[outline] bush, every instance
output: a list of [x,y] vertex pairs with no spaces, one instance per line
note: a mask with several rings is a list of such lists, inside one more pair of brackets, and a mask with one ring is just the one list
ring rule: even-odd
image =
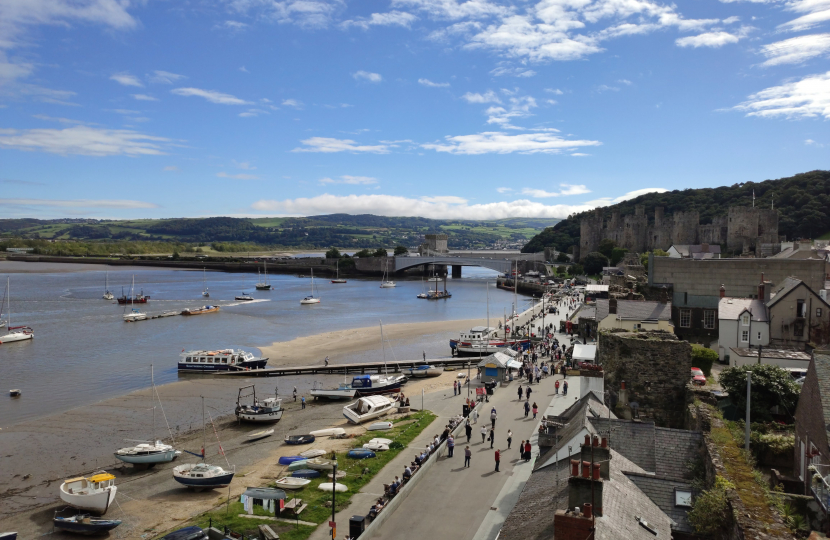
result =
[[734,489],[734,485],[720,476],[716,476],[715,484],[711,489],[704,491],[695,498],[692,509],[688,513],[688,520],[697,533],[704,535],[713,535],[726,528],[731,519],[726,491],[730,489]]
[[701,369],[707,377],[711,377],[711,368],[713,364],[719,357],[717,352],[697,344],[692,344],[692,365]]
[[382,248],[378,248],[372,255],[374,257],[388,257],[388,253],[386,249]]
[[584,270],[587,274],[592,275],[601,274],[604,267],[609,266],[609,260],[605,255],[599,252],[592,252],[587,255],[583,261]]
[[337,248],[336,247],[332,247],[332,248],[327,251],[326,250],[325,257],[328,259],[337,259],[341,258],[341,254]]
[[772,409],[777,406],[783,408],[781,412],[790,416],[794,413],[800,392],[800,388],[794,381],[787,371],[777,366],[765,364],[731,367],[724,370],[719,377],[719,381],[722,387],[729,392],[730,398],[740,412],[746,409],[746,372],[751,371],[752,377],[750,413],[752,421],[767,421],[772,420]]
[[566,253],[562,252],[559,252],[556,258],[556,262],[564,263],[565,262],[569,262],[569,258]]
[[575,264],[568,267],[568,274],[572,276],[576,276],[581,275],[584,273],[584,269],[583,265],[579,264]]
[[394,255],[397,256],[404,255],[410,252],[408,250],[405,246],[399,245],[394,249]]
[[361,258],[364,257],[370,257],[372,256],[372,252],[367,249],[362,249],[354,254],[353,257]]

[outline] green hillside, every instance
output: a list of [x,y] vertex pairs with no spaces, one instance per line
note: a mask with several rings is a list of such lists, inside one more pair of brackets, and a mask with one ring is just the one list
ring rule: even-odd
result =
[[[784,235],[789,239],[806,238],[817,238],[830,232],[830,171],[817,170],[785,178],[760,182],[749,182],[714,188],[690,189],[648,194],[608,207],[607,211],[618,209],[622,215],[633,214],[636,205],[645,204],[646,213],[653,222],[653,207],[663,206],[667,216],[676,211],[699,211],[701,225],[711,223],[713,217],[727,215],[729,206],[751,206],[753,190],[756,206],[768,208],[774,203],[774,208],[779,211],[779,234]],[[588,213],[581,213],[570,216],[552,227],[547,228],[528,242],[522,251],[529,253],[541,251],[546,247],[554,247],[558,250],[565,251],[579,243],[579,220]]]

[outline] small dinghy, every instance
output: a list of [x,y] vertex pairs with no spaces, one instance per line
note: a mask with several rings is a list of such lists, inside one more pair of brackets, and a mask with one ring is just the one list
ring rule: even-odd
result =
[[288,490],[300,489],[304,487],[309,484],[311,480],[303,478],[287,477],[276,480],[276,486],[281,489]]
[[348,491],[348,487],[342,484],[338,483],[322,483],[317,487],[322,491],[332,492],[333,490],[337,492],[344,492]]
[[389,443],[380,443],[371,441],[368,443],[363,445],[363,448],[377,452],[378,451],[385,451],[389,450]]
[[377,430],[387,430],[393,428],[393,422],[377,422],[368,426],[368,430],[372,431]]
[[17,538],[18,533],[16,532],[0,532],[0,540],[16,540]]
[[326,429],[314,431],[311,431],[310,434],[316,437],[333,437],[345,435],[345,430],[342,428],[330,428]]
[[307,468],[318,470],[333,470],[336,461],[320,458],[314,458],[307,460]]
[[10,397],[20,397],[22,392],[21,391],[20,389],[10,389],[9,392]]
[[269,437],[274,433],[274,429],[266,429],[268,430],[263,430],[250,433],[246,437],[248,441],[254,441],[262,439]]
[[287,435],[285,438],[285,443],[291,445],[297,445],[310,444],[315,441],[315,436],[310,434],[303,435]]
[[364,459],[377,457],[376,456],[375,452],[364,447],[360,449],[353,449],[348,451],[347,457],[354,459]]
[[[338,480],[343,478],[348,474],[344,471],[339,471],[336,473],[336,477]],[[334,479],[334,473],[330,473],[327,475],[329,479]]]
[[294,471],[308,468],[307,464],[307,460],[303,459],[304,460],[295,461],[289,465],[288,466],[288,471]]
[[294,462],[297,461],[305,460],[307,458],[300,456],[283,456],[279,458],[278,463],[281,465],[289,465]]
[[70,517],[61,517],[57,516],[53,518],[54,527],[59,530],[83,534],[94,534],[103,533],[114,529],[119,526],[122,522],[121,520],[110,520],[93,518],[85,514],[81,514]]
[[326,450],[316,449],[310,449],[300,453],[300,456],[307,458],[314,458],[322,456],[327,454]]
[[295,478],[300,478],[309,479],[318,478],[322,475],[319,471],[310,469],[301,469],[303,470],[294,471],[291,476]]

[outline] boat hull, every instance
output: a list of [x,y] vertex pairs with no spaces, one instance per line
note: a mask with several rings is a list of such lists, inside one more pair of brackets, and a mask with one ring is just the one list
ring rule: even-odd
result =
[[117,486],[111,486],[106,490],[92,494],[77,494],[69,493],[64,490],[64,486],[61,486],[60,493],[61,499],[67,504],[75,508],[94,512],[104,515],[115,498],[117,490]]
[[146,297],[133,299],[121,297],[117,299],[118,304],[145,304],[151,298],[148,296]]
[[237,413],[237,418],[241,421],[256,423],[274,423],[279,421],[284,413],[283,409],[278,411],[274,411],[256,414],[254,413],[249,413],[241,412]]
[[115,457],[124,462],[134,464],[148,464],[165,463],[173,461],[177,456],[176,451],[171,449],[167,451],[141,455],[121,454],[115,453]]
[[332,437],[337,436],[341,436],[345,434],[345,430],[342,428],[330,428],[321,430],[311,431],[310,434],[316,437],[322,437],[327,436]]
[[344,410],[344,416],[350,423],[357,424],[361,424],[374,419],[379,418],[388,414],[392,411],[394,405],[390,404],[388,407],[362,415],[358,415],[350,411]]
[[315,436],[308,434],[309,435],[291,436],[285,436],[285,443],[289,445],[301,445],[310,444],[315,441]]
[[333,389],[327,390],[323,389],[317,390],[314,389],[310,391],[311,396],[318,399],[337,400],[347,400],[354,399],[357,393],[356,389],[348,390],[343,390]]
[[281,489],[286,489],[291,490],[300,489],[308,485],[311,481],[306,479],[289,477],[285,477],[277,480],[276,482],[276,486]]
[[467,355],[474,356],[491,354],[507,348],[518,346],[523,350],[527,349],[531,342],[528,338],[527,340],[506,341],[500,340],[498,341],[492,340],[488,343],[480,343],[457,340],[450,340],[451,351],[455,354],[460,356]]
[[210,489],[227,487],[231,482],[235,473],[231,472],[226,474],[208,478],[195,478],[179,476],[174,473],[174,479],[181,484],[189,488],[198,489]]
[[262,439],[269,437],[274,433],[274,429],[269,429],[261,431],[252,433],[246,436],[248,441],[254,441]]
[[71,518],[67,518],[55,517],[53,523],[55,528],[63,531],[89,535],[107,532],[114,529],[119,526],[122,522],[121,520],[90,520],[90,522],[77,521]]
[[10,343],[29,340],[33,339],[33,333],[29,333],[15,332],[16,333],[11,333],[4,336],[0,337],[0,344]]
[[178,362],[178,371],[195,372],[210,372],[237,371],[245,369],[263,369],[269,360],[267,358],[241,362],[234,365],[224,364],[208,364],[185,362]]

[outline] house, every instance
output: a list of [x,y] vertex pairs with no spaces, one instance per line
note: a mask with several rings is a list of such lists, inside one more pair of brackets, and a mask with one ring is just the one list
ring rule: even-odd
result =
[[802,280],[788,276],[773,293],[766,303],[770,325],[770,344],[779,347],[796,348],[802,351],[809,342],[819,346],[830,343],[830,304],[822,297],[822,293],[818,293]]
[[794,451],[795,476],[803,483],[803,494],[814,496],[820,504],[825,520],[830,509],[830,452],[828,430],[830,426],[830,351],[814,351],[800,395],[795,414],[795,437],[796,443]]
[[729,366],[738,366],[751,365],[759,363],[766,364],[775,365],[791,372],[791,374],[800,376],[806,374],[810,359],[810,354],[801,351],[774,349],[754,349],[738,347],[731,347],[728,351],[726,356],[729,360]]
[[698,260],[705,259],[720,258],[721,254],[721,246],[717,244],[684,245],[674,244],[669,248],[668,253],[670,258],[689,258]]
[[[734,347],[756,347],[769,345],[769,326],[766,307],[763,300],[744,298],[724,297],[719,300],[717,313],[719,333],[718,344],[719,358],[721,362],[732,364],[730,360],[730,349]],[[714,317],[714,311],[708,310],[707,317]],[[709,320],[708,325],[714,327],[714,321]]]
[[639,330],[660,330],[673,332],[673,326],[671,320],[671,302],[666,302],[664,297],[663,302],[647,301],[623,300],[614,299],[606,300],[597,300],[596,307],[596,325],[598,330],[609,329],[622,329],[630,331]]

